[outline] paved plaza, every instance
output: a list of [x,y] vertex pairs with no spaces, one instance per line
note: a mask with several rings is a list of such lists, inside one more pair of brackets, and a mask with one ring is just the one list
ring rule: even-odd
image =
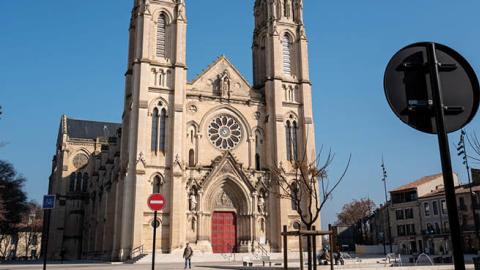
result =
[[[79,264],[51,264],[47,266],[47,269],[61,270],[68,270],[72,269],[79,270],[91,270],[95,269],[106,270],[150,270],[152,265],[142,264]],[[227,269],[240,270],[247,269],[251,270],[264,269],[262,270],[277,269],[283,269],[280,263],[276,264],[271,267],[264,267],[260,264],[249,267],[245,267],[237,262],[233,263],[224,262],[222,263],[192,263],[192,269],[207,270]],[[387,267],[383,264],[375,263],[348,263],[344,266],[335,266],[335,269],[378,269]],[[449,270],[455,268],[451,265],[441,265],[437,266],[415,266],[395,267],[395,269],[404,270]],[[0,270],[25,270],[42,269],[42,264],[17,265],[15,264],[10,265],[6,264],[0,264]],[[162,270],[171,270],[184,269],[182,263],[169,263],[167,264],[157,264],[155,269]],[[299,269],[299,266],[298,262],[291,262],[288,269]],[[329,270],[331,266],[318,266],[317,270]],[[473,265],[467,265],[467,269],[474,269]],[[303,269],[307,269],[306,265]]]

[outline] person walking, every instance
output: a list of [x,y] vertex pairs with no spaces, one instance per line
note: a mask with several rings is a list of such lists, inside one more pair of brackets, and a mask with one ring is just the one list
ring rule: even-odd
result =
[[183,257],[185,260],[185,265],[184,269],[187,269],[187,264],[191,270],[191,259],[193,255],[193,251],[188,242],[184,250]]

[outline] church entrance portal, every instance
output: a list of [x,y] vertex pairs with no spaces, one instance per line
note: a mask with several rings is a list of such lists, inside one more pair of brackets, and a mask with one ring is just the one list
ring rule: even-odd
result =
[[237,235],[236,231],[237,227],[237,223],[236,216],[234,212],[214,212],[212,219],[212,248],[214,253],[231,253],[235,251]]

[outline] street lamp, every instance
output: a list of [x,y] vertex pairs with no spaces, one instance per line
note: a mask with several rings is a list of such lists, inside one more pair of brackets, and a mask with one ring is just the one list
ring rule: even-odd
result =
[[463,160],[462,164],[465,165],[467,172],[469,189],[471,201],[471,207],[474,221],[476,238],[477,238],[477,253],[480,249],[480,240],[479,227],[478,220],[476,216],[474,201],[473,185],[470,172],[470,167],[468,162],[468,158],[467,151],[465,144],[465,140],[466,132],[462,129],[461,131],[460,138],[459,142],[457,146],[457,155],[463,159]]
[[[387,216],[388,228],[388,234],[390,250],[390,253],[393,253],[392,242],[391,230],[390,215],[388,202],[387,183],[387,172],[386,170],[384,160],[382,155],[382,162],[381,166],[383,175],[382,180],[384,184],[385,198],[385,204]],[[384,244],[385,242],[386,236],[384,236]]]

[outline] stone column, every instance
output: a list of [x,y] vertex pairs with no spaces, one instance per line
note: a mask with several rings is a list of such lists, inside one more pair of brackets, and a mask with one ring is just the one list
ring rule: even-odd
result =
[[253,192],[252,195],[253,203],[253,207],[251,215],[251,221],[250,219],[251,227],[250,231],[251,233],[251,240],[253,244],[256,239],[256,218],[258,214],[258,194],[257,192]]
[[249,157],[248,161],[249,163],[248,168],[250,169],[255,168],[255,141],[253,133],[248,139],[247,137],[248,149],[248,157]]
[[203,191],[199,190],[198,193],[198,206],[197,225],[197,238],[196,240],[197,242],[201,240],[201,232],[203,228],[204,225],[202,221],[203,217],[203,208],[204,210],[203,202]]

